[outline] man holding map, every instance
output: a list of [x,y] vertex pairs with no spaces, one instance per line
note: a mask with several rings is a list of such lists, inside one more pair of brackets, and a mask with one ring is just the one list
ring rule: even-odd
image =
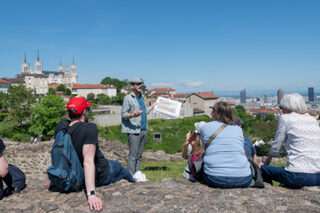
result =
[[146,143],[147,137],[147,114],[153,109],[156,104],[155,103],[149,107],[146,106],[142,93],[142,86],[143,82],[140,78],[135,78],[130,81],[130,85],[132,92],[124,97],[121,113],[122,121],[122,133],[127,133],[128,137],[129,154],[127,164],[129,172],[133,175],[140,170],[140,166],[144,147]]

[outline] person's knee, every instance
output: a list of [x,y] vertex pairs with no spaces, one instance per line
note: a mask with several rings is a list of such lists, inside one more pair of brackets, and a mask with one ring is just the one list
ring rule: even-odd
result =
[[130,150],[129,153],[128,158],[134,158],[134,159],[138,158],[139,154],[139,152],[135,150]]
[[4,165],[1,165],[0,172],[0,178],[2,178],[6,177],[6,176],[8,173],[8,164]]

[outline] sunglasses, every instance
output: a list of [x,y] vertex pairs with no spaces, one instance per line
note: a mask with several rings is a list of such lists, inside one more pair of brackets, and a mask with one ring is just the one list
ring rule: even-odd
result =
[[138,85],[139,86],[143,84],[141,83],[133,83],[133,85]]

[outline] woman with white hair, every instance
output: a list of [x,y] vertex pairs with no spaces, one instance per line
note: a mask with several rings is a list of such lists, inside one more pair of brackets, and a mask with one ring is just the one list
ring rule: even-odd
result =
[[[265,162],[260,164],[260,167],[262,172],[262,176],[265,182],[272,184],[272,180],[279,182],[285,186],[292,188],[299,188],[305,186],[311,186],[320,185],[320,128],[316,119],[307,113],[307,107],[302,96],[298,94],[290,94],[283,97],[280,106],[284,114],[278,118],[278,126],[274,140],[271,146],[269,155]],[[287,150],[287,163],[285,168],[281,167],[271,166],[269,164],[273,157],[278,157],[284,142]]]

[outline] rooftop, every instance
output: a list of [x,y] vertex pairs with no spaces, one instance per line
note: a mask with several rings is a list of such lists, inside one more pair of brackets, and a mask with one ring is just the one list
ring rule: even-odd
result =
[[9,84],[11,84],[11,82],[3,79],[1,77],[0,79],[0,83]]
[[210,92],[197,92],[189,95],[190,96],[193,94],[194,94],[204,99],[217,99],[220,97],[218,96],[217,96],[214,94]]
[[105,85],[101,84],[73,84],[72,88],[75,89],[96,89],[111,88],[116,88],[115,86],[108,84]]

